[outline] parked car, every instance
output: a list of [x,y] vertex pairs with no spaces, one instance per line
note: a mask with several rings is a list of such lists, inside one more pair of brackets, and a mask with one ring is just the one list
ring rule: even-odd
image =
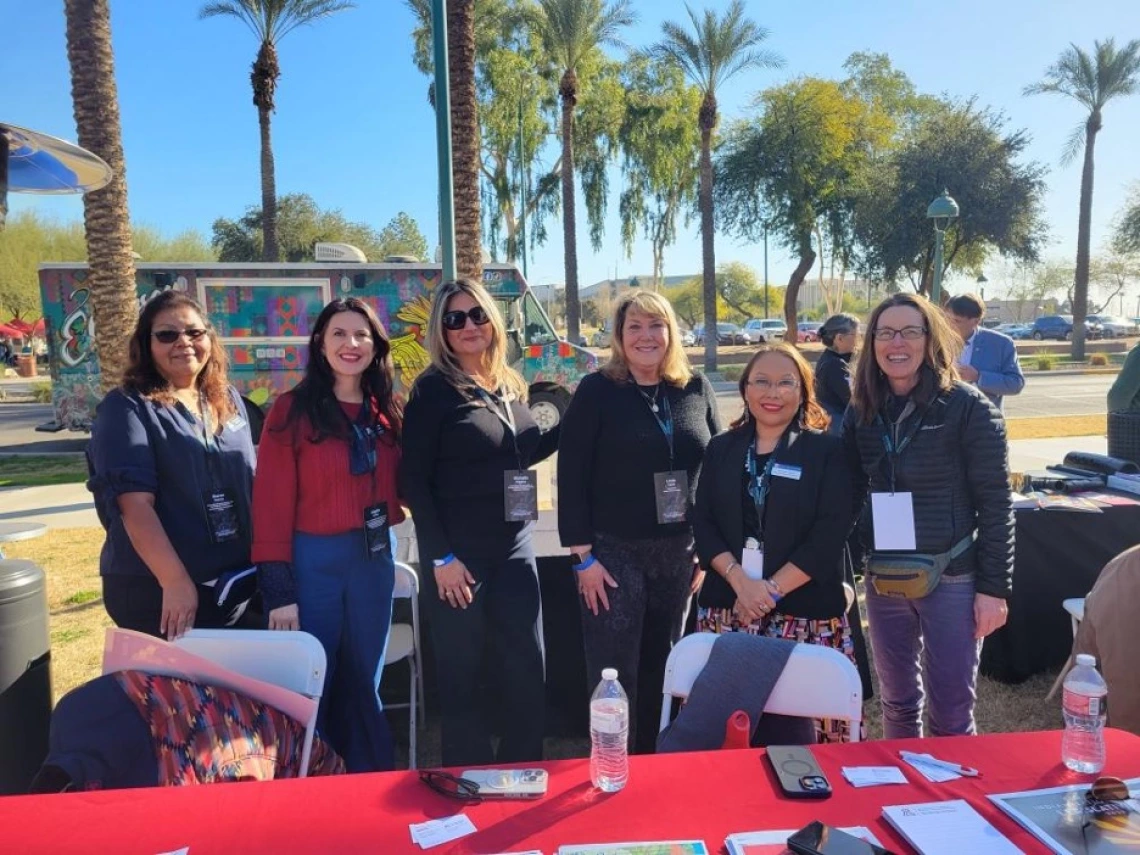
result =
[[752,344],[764,343],[778,338],[782,339],[788,331],[784,319],[770,318],[768,319],[751,319],[746,322],[743,329],[743,334],[746,342]]
[[[717,344],[733,345],[746,343],[745,335],[738,325],[726,322],[717,323]],[[703,345],[705,341],[704,326],[700,325],[694,328],[696,345]]]
[[1021,340],[1030,338],[1033,328],[1031,324],[1009,323],[1004,323],[994,328],[998,332],[1004,334],[1015,340]]
[[1138,325],[1132,320],[1122,317],[1102,315],[1089,315],[1086,320],[1087,323],[1100,325],[1102,337],[1111,338],[1133,336],[1138,335]]
[[[1069,315],[1046,315],[1036,319],[1032,328],[1031,337],[1037,341],[1052,339],[1066,341],[1071,340],[1073,329],[1073,317]],[[1086,336],[1090,339],[1095,339],[1100,337],[1102,333],[1101,325],[1090,319],[1086,319]]]
[[816,342],[819,341],[819,331],[822,325],[819,321],[804,321],[797,324],[797,342],[802,343]]
[[611,342],[611,333],[608,322],[599,329],[594,332],[591,341],[592,346],[598,348],[609,347]]
[[681,342],[684,347],[691,347],[696,345],[696,336],[693,330],[681,330]]

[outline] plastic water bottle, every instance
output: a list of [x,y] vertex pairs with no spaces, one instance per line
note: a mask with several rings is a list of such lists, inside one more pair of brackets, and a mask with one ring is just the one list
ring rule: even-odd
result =
[[1095,656],[1080,653],[1076,658],[1076,664],[1066,677],[1063,686],[1063,708],[1065,728],[1062,740],[1062,761],[1069,770],[1084,774],[1095,774],[1100,772],[1105,764],[1105,744],[1103,731],[1106,719],[1107,685],[1097,670]]
[[624,788],[628,779],[629,700],[618,680],[618,671],[612,667],[602,670],[602,680],[593,693],[590,704],[591,752],[590,772],[593,785],[604,792],[615,792]]

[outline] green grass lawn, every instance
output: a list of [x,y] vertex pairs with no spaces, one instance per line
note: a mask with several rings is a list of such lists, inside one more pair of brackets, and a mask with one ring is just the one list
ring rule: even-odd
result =
[[79,455],[41,456],[24,456],[10,455],[0,457],[0,487],[40,486],[73,483],[83,483],[88,479],[85,457]]

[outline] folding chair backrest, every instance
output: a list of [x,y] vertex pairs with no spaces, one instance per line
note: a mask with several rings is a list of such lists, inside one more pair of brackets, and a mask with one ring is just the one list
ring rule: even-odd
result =
[[405,563],[395,562],[395,583],[393,593],[393,598],[400,599],[404,598],[417,599],[419,590],[419,581],[415,570]]
[[314,635],[301,631],[242,630],[208,630],[196,629],[190,631],[173,643],[177,646],[218,663],[241,674],[286,688],[311,698],[321,698],[327,664],[324,649]]

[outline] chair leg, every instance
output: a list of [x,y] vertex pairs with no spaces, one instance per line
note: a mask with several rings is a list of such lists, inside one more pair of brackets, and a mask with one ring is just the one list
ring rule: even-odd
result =
[[409,692],[409,769],[413,770],[417,769],[417,705],[416,691],[418,671],[416,660],[414,656],[409,658],[410,681]]
[[413,653],[412,661],[416,676],[416,690],[419,708],[419,726],[422,728],[426,726],[426,710],[424,698],[424,683],[419,650]]

